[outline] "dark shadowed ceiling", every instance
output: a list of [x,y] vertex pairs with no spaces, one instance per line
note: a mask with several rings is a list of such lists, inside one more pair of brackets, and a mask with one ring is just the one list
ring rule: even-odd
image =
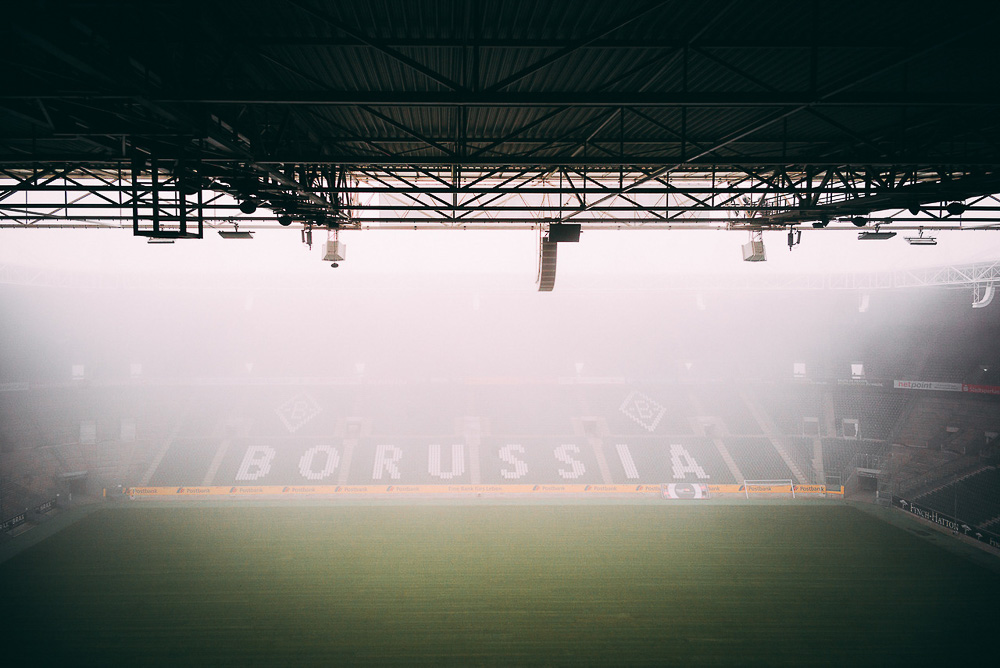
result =
[[[0,42],[5,75],[0,97],[0,202],[56,186],[134,206],[136,222],[159,204],[150,201],[153,191],[166,202],[223,192],[259,203],[284,223],[335,226],[430,224],[496,226],[545,222],[663,226],[713,222],[728,227],[769,227],[861,217],[888,209],[903,209],[899,222],[945,227],[963,213],[967,224],[991,224],[997,202],[983,196],[1000,191],[1000,126],[995,37],[1000,9],[987,3],[905,2],[658,2],[393,0],[324,3],[317,0],[126,2],[29,2],[7,9]],[[970,200],[971,211],[944,208],[949,202]],[[0,208],[8,222],[17,220],[17,210]]]

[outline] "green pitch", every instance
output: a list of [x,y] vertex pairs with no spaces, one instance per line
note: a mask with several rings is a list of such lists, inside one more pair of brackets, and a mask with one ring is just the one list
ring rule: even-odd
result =
[[247,664],[606,665],[889,665],[956,664],[959,659],[979,658],[994,641],[1000,575],[846,505],[831,503],[792,505],[722,505],[694,502],[656,505],[377,505],[262,507],[134,506],[95,513],[0,566],[3,648],[0,661],[8,665],[38,665],[59,660],[64,665]]

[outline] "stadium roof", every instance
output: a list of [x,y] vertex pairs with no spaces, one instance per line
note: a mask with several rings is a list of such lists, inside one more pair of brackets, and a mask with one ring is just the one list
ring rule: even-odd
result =
[[[596,227],[672,227],[775,228],[806,222],[831,229],[892,222],[903,228],[994,227],[1000,181],[1000,98],[991,84],[998,61],[993,40],[1000,14],[995,8],[977,13],[955,3],[773,2],[437,1],[321,2],[317,0],[140,3],[64,1],[19,4],[1,30],[6,68],[0,111],[0,225],[68,225],[82,220],[174,235],[190,222],[238,216],[236,204],[249,199],[271,212],[250,222],[341,227],[525,227],[561,221]],[[67,192],[56,217],[40,192]]]

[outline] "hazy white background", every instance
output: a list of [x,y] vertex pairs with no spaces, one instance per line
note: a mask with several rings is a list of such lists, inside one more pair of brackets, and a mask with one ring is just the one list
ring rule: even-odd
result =
[[[301,243],[298,230],[259,230],[253,240],[222,240],[214,230],[206,230],[206,239],[180,241],[171,245],[150,245],[122,230],[0,230],[0,263],[21,266],[56,268],[71,272],[129,273],[216,273],[257,275],[280,274],[349,282],[371,275],[466,275],[471,282],[476,277],[503,275],[531,290],[537,273],[537,231],[427,231],[369,230],[340,232],[348,248],[347,260],[336,271],[321,260],[322,232],[316,234],[312,251]],[[911,247],[904,241],[905,232],[888,241],[859,241],[854,232],[814,231],[805,228],[801,244],[789,252],[784,232],[765,233],[767,263],[743,263],[739,246],[747,241],[746,233],[718,231],[584,231],[579,244],[560,244],[557,285],[571,285],[574,277],[656,275],[718,273],[739,276],[751,274],[873,271],[993,260],[1000,258],[1000,232],[984,231],[942,233],[936,247]]]

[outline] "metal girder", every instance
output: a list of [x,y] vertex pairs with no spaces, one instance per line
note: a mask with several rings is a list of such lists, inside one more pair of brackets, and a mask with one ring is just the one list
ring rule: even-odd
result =
[[652,11],[661,7],[666,4],[666,0],[659,0],[648,3],[614,25],[603,27],[597,32],[572,42],[526,67],[493,84],[488,90],[501,90],[511,85],[537,71],[544,68],[578,50],[606,36],[635,21]]
[[[138,157],[157,160],[166,179],[195,169],[201,187],[243,198],[251,191],[274,213],[306,225],[525,225],[569,219],[596,226],[772,228],[887,211],[880,219],[937,228],[994,224],[994,204],[980,201],[961,218],[933,205],[1000,192],[1000,98],[958,77],[952,62],[982,73],[995,15],[971,21],[957,14],[925,31],[915,19],[879,15],[883,26],[909,25],[909,36],[888,30],[878,45],[847,32],[840,41],[822,22],[845,10],[812,4],[780,19],[811,30],[773,30],[778,7],[756,7],[753,20],[737,0],[707,10],[653,0],[630,6],[582,6],[574,21],[547,7],[537,10],[548,19],[527,27],[507,3],[454,3],[434,21],[414,26],[412,6],[393,0],[365,9],[306,0],[286,0],[274,30],[258,21],[274,10],[265,3],[245,2],[239,20],[221,26],[211,8],[186,15],[156,5],[117,15],[105,4],[56,3],[49,17],[27,4],[12,8],[9,25],[11,79],[0,93],[0,214],[3,224],[58,224],[57,217],[84,216],[96,224],[116,224],[115,199],[137,207],[145,196],[123,191],[116,173]],[[232,214],[233,201],[213,206],[208,223]],[[80,193],[55,206],[38,192]],[[42,171],[63,176],[43,184],[30,180]],[[924,209],[908,218],[893,211],[919,206]],[[490,17],[509,16],[504,26],[491,26]],[[858,4],[858,17],[876,12]],[[376,26],[365,17],[384,16]]]
[[[860,168],[867,166],[882,168],[894,167],[930,170],[940,167],[949,169],[974,168],[984,171],[993,171],[1000,168],[1000,156],[982,156],[968,155],[960,157],[926,154],[873,159],[869,156],[825,156],[813,154],[790,155],[746,155],[737,160],[708,155],[713,150],[707,147],[706,155],[681,161],[680,154],[648,155],[641,157],[546,156],[536,155],[524,157],[515,154],[478,157],[467,157],[415,155],[372,155],[320,153],[301,151],[285,151],[255,158],[252,164],[265,166],[288,165],[406,168],[414,166],[436,168],[459,166],[470,171],[499,168],[585,168],[606,172],[624,169],[673,167],[672,172],[698,172],[706,175],[715,169],[728,167],[732,170],[810,165],[819,168],[848,166]],[[32,155],[0,155],[0,168],[58,167],[70,163],[110,166],[128,164],[129,156],[76,152],[45,153],[40,151]],[[247,164],[247,160],[237,156],[209,152],[198,154],[166,148],[156,153],[163,161],[197,157],[203,164],[224,167]]]
[[298,0],[284,0],[289,4],[343,33],[378,51],[409,68],[446,87],[453,90],[464,90],[463,86],[430,67],[419,62],[379,40],[371,37],[337,19],[330,13]]
[[[33,44],[75,69],[82,71],[114,86],[123,85],[138,92],[132,94],[131,101],[172,124],[188,129],[193,135],[207,140],[211,145],[228,153],[228,164],[236,168],[230,170],[233,175],[244,176],[250,171],[256,171],[268,182],[284,185],[285,191],[272,193],[271,203],[275,208],[288,209],[311,219],[336,220],[342,214],[338,204],[323,198],[313,192],[300,191],[298,182],[270,165],[258,163],[247,141],[221,118],[213,117],[213,123],[206,124],[189,117],[185,110],[177,110],[151,99],[148,80],[155,77],[132,56],[129,61],[147,74],[147,81],[138,81],[132,72],[120,67],[102,70],[87,62],[86,58],[72,53],[31,30],[19,27],[18,32]],[[136,145],[134,139],[126,153],[124,135],[122,135],[122,157],[132,161],[138,153],[159,161],[162,157],[155,144]],[[183,148],[172,158],[178,162],[193,158],[191,148]],[[182,229],[186,224],[183,205],[178,208]],[[159,207],[154,204],[152,208],[155,229]],[[133,227],[139,235],[137,221]],[[198,218],[199,234],[202,221]],[[227,183],[226,174],[221,183]]]
[[[160,91],[141,98],[159,104],[183,104],[342,107],[377,106],[406,107],[457,107],[522,108],[596,107],[601,108],[698,108],[853,107],[977,108],[992,109],[1000,107],[1000,99],[973,92],[962,92],[951,95],[885,92],[843,93],[823,98],[811,96],[807,93],[771,92],[739,92],[713,93],[673,91],[669,92],[573,92],[569,93],[432,92],[351,91],[273,90],[222,91],[214,89],[202,91],[188,90],[174,92]],[[0,93],[0,102],[48,100],[83,100],[91,102],[134,102],[141,97],[133,93],[86,90],[53,92],[44,90],[26,91],[8,90]]]
[[[650,176],[646,171],[605,172],[563,168],[554,173],[542,167],[481,171],[431,170],[414,167],[395,169],[364,168],[311,171],[293,167],[282,168],[284,180],[294,179],[299,192],[335,203],[344,225],[361,226],[407,223],[435,225],[534,225],[540,222],[570,218],[589,225],[644,227],[648,229],[704,224],[735,229],[781,228],[811,221],[822,227],[841,218],[861,217],[872,224],[892,222],[913,228],[951,229],[968,225],[992,227],[1000,223],[1000,203],[993,197],[976,197],[979,192],[1000,191],[1000,174],[870,167],[866,169],[829,168],[717,169],[708,172],[684,171]],[[57,207],[63,218],[73,215],[92,221],[117,221],[120,208],[143,207],[152,185],[138,191],[120,172],[80,166],[77,171],[31,182],[31,172],[4,171],[9,180],[0,179],[0,215],[11,224],[53,221],[52,190],[80,196]],[[236,216],[237,201],[215,199],[206,214],[211,221]],[[280,196],[286,184],[255,180],[255,196],[266,203]],[[181,178],[163,175],[152,182],[176,191]],[[229,181],[223,190],[242,189],[239,180]],[[954,202],[966,202],[958,213],[946,206]],[[635,186],[623,193],[620,184],[624,178]],[[16,192],[25,197],[3,198],[5,185],[9,194]],[[212,172],[199,166],[197,173],[203,176]]]

